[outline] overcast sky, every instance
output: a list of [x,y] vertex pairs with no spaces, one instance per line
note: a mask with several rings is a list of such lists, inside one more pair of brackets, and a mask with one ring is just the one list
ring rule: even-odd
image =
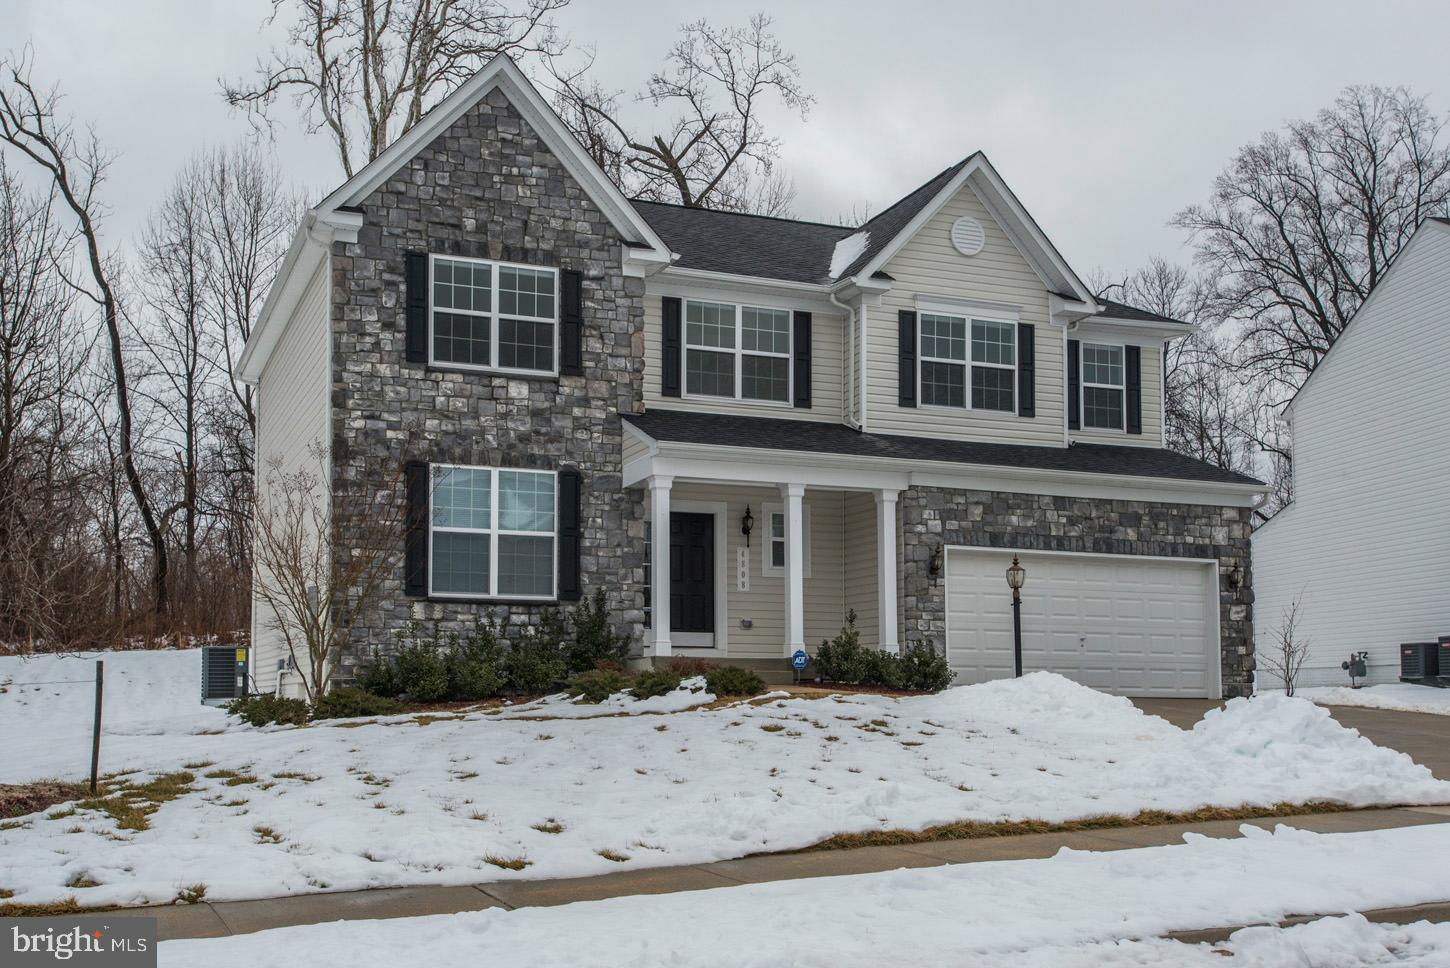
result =
[[[1206,198],[1211,180],[1241,144],[1291,118],[1309,116],[1352,82],[1411,86],[1443,114],[1450,102],[1443,48],[1450,31],[1450,3],[1343,2],[1100,2],[777,2],[746,6],[702,0],[670,3],[576,0],[557,20],[574,42],[598,47],[597,73],[605,85],[635,90],[666,51],[680,23],[703,16],[723,24],[763,8],[774,16],[778,37],[798,54],[804,83],[818,100],[807,120],[773,113],[771,126],[784,143],[784,165],[798,185],[796,216],[830,221],[868,205],[873,213],[970,152],[982,149],[1080,274],[1131,269],[1155,254],[1186,261],[1191,255],[1181,234],[1165,224],[1178,208]],[[248,137],[250,123],[229,111],[218,94],[217,77],[245,75],[281,30],[263,27],[270,0],[3,0],[0,45],[34,44],[36,79],[62,85],[72,113],[92,122],[118,156],[109,190],[112,240],[131,239],[179,166],[196,149]],[[341,180],[334,152],[322,135],[306,136],[295,123],[278,134],[271,148],[300,185],[325,190]],[[278,117],[296,118],[287,104]]]

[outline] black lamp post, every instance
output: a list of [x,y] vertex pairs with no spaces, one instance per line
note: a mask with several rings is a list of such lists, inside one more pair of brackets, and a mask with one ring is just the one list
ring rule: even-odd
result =
[[1012,591],[1012,600],[1014,631],[1014,661],[1015,677],[1021,678],[1022,673],[1022,652],[1021,607],[1020,591],[1025,581],[1025,570],[1020,564],[1018,557],[1014,555],[1011,566],[1006,570],[1007,582]]

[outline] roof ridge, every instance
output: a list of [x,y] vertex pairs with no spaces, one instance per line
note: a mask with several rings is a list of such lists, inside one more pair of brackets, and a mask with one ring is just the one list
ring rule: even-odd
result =
[[948,173],[956,173],[981,151],[976,151],[959,161],[937,173],[900,197],[885,209],[865,222],[859,229],[865,230],[873,223],[884,217],[921,191],[925,189]]
[[795,224],[828,228],[846,233],[859,232],[859,227],[855,228],[832,223],[745,212],[686,205],[681,203],[636,198],[629,201],[633,204],[645,204],[676,208],[682,210],[739,216]]

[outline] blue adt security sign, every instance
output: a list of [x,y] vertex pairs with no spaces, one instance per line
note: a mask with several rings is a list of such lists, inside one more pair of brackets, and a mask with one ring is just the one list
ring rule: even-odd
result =
[[808,659],[807,653],[803,650],[796,650],[791,657],[791,664],[796,671],[801,671],[806,667]]

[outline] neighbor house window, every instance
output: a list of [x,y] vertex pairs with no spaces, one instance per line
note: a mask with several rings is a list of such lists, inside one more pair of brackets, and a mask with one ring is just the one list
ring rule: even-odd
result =
[[790,401],[791,313],[785,310],[723,303],[688,300],[685,304],[685,369],[687,394],[779,403]]
[[556,474],[545,472],[448,465],[433,465],[430,504],[430,595],[490,598],[552,599],[555,595]]
[[1081,363],[1082,425],[1086,428],[1124,430],[1124,348],[1119,345],[1084,343],[1080,347]]
[[[779,505],[762,504],[762,512],[766,527],[765,539],[762,543],[762,574],[769,576],[784,576],[786,564],[786,519],[783,507]],[[802,525],[803,543],[802,552],[804,578],[811,576],[811,519],[809,507],[802,507]]]
[[434,255],[430,260],[431,361],[444,364],[515,371],[552,373],[556,371],[557,270],[455,257]]
[[924,405],[1015,413],[1016,357],[1016,327],[1014,323],[975,319],[922,312],[919,317],[920,335],[920,382],[921,400]]

